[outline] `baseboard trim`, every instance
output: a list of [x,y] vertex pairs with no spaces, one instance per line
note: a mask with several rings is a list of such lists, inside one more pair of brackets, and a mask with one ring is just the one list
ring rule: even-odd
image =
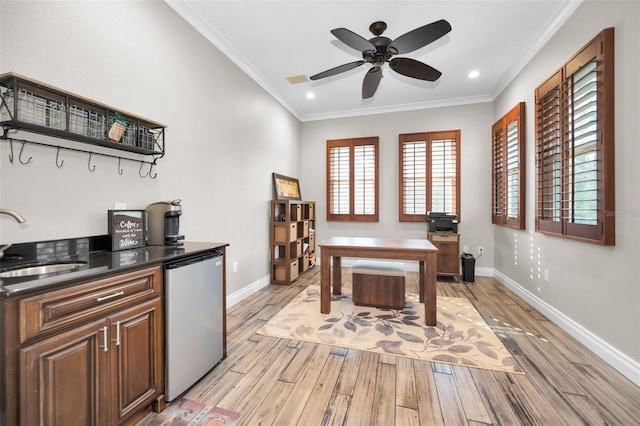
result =
[[226,297],[226,304],[227,308],[231,307],[252,294],[267,286],[271,283],[271,279],[270,275],[268,275],[263,277],[258,280]]
[[493,275],[496,279],[536,309],[602,359],[636,385],[640,387],[640,363],[632,359],[628,356],[609,344],[593,333],[523,287],[519,284],[497,270],[493,270]]

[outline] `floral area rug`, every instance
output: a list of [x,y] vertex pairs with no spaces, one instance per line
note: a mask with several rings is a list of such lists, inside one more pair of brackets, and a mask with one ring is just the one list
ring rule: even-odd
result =
[[160,413],[152,413],[148,415],[142,420],[135,426],[233,426],[240,417],[240,413],[216,407],[184,398],[181,398],[171,403],[165,410]]
[[407,293],[405,309],[401,310],[357,306],[353,304],[349,290],[343,288],[343,294],[338,296],[332,295],[330,314],[320,314],[319,286],[310,285],[257,332],[261,335],[312,342],[400,356],[429,361],[515,373],[522,373],[512,356],[469,301],[465,298],[437,297],[437,326],[426,326],[424,318],[424,304],[419,303],[418,294]]

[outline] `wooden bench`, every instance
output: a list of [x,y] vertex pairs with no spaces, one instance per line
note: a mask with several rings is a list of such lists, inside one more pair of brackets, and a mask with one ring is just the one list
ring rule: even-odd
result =
[[404,263],[375,260],[357,260],[352,267],[352,299],[355,305],[391,308],[396,309],[403,309],[405,306],[405,270]]

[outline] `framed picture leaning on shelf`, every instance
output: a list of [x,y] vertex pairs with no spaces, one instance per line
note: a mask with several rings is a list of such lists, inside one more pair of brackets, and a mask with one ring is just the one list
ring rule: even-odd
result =
[[280,200],[302,200],[300,190],[299,183],[298,179],[274,173],[273,172],[273,183],[274,187],[275,199]]

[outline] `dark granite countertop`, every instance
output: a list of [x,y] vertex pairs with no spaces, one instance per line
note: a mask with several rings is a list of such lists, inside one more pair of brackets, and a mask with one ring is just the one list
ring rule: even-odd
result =
[[183,246],[146,246],[139,248],[117,251],[110,251],[108,236],[91,237],[16,244],[5,252],[5,257],[0,260],[0,271],[8,268],[35,263],[80,261],[87,263],[74,270],[41,275],[11,278],[0,278],[0,297],[12,297],[49,288],[100,277],[104,275],[120,272],[160,263],[228,246],[228,243],[204,242],[185,242]]

